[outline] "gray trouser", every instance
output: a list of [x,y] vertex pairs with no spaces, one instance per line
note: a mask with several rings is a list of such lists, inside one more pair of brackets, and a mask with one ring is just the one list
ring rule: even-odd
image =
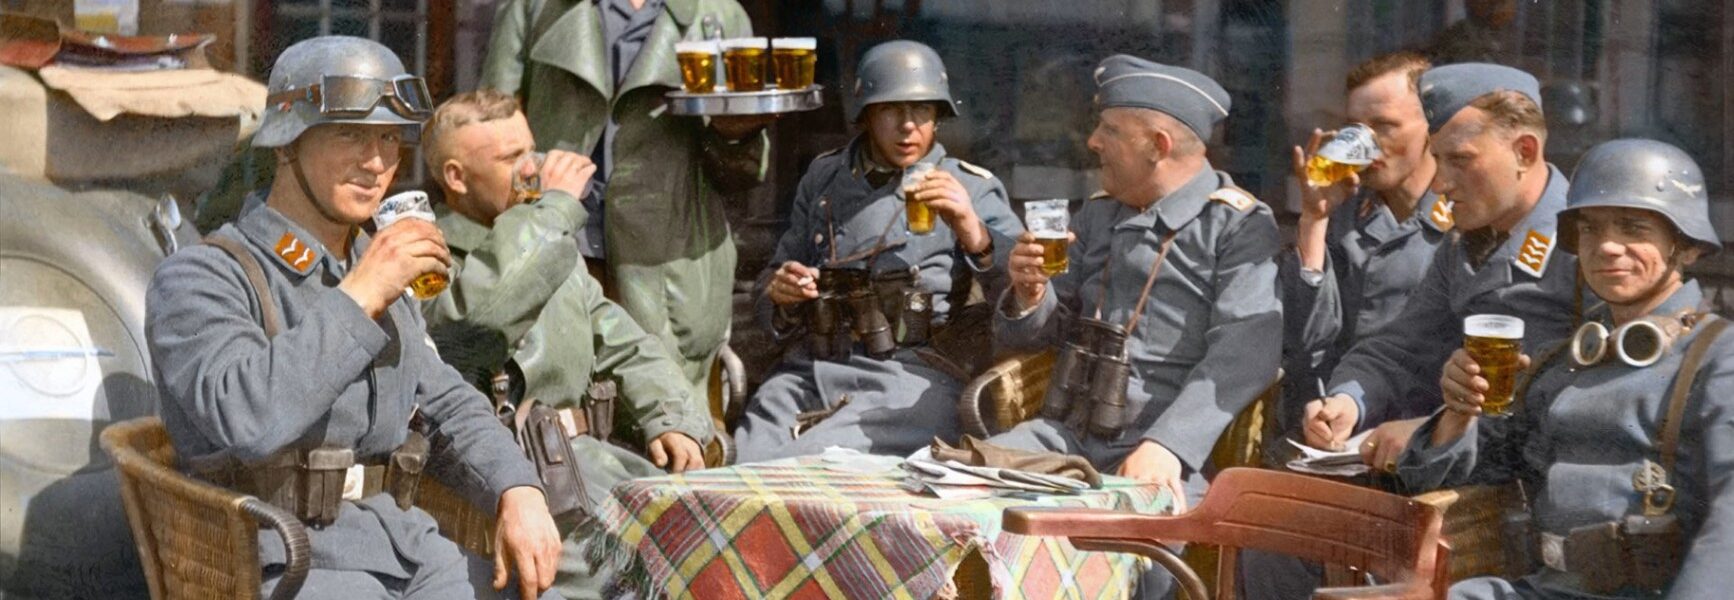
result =
[[[306,599],[385,600],[466,600],[488,598],[515,600],[520,597],[515,577],[504,591],[495,591],[492,586],[494,564],[491,560],[469,553],[443,537],[433,537],[444,544],[423,546],[423,557],[430,560],[416,568],[411,579],[402,579],[363,571],[312,569],[296,598]],[[282,577],[281,571],[273,570],[265,574],[260,597],[269,597]],[[563,597],[551,588],[540,596],[540,600],[558,600]]]

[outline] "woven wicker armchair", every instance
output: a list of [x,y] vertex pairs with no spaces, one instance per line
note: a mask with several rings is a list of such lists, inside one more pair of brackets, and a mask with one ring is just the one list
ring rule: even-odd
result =
[[261,522],[279,532],[287,549],[288,567],[272,593],[272,599],[292,598],[300,591],[310,566],[310,548],[304,525],[288,513],[253,496],[243,495],[193,479],[175,470],[176,455],[161,421],[153,416],[115,424],[102,431],[99,442],[118,467],[124,504],[152,598],[159,600],[258,598],[262,574],[258,561],[258,532]]

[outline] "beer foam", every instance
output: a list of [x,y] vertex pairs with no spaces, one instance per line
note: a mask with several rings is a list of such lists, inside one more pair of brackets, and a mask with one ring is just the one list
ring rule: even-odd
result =
[[1039,239],[1065,239],[1069,228],[1069,201],[1063,199],[1053,200],[1025,201],[1024,205],[1025,209],[1025,221],[1027,229]]
[[768,47],[769,43],[769,38],[763,37],[748,37],[744,38],[733,38],[722,40],[721,45],[724,49],[747,48],[756,48],[763,49]]
[[1464,334],[1468,336],[1505,339],[1522,339],[1524,334],[1524,322],[1520,319],[1512,316],[1483,314],[1469,316],[1464,319]]
[[701,53],[716,54],[720,52],[720,43],[716,40],[700,40],[698,41],[690,41],[676,42],[675,47],[677,54],[696,53]]
[[773,40],[773,47],[781,49],[808,50],[816,51],[816,38],[808,37],[780,37]]

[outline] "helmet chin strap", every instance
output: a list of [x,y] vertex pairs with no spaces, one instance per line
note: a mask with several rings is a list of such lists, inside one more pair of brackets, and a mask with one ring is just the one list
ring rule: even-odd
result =
[[309,184],[300,161],[298,151],[299,137],[284,148],[285,155],[299,188],[318,214],[333,223],[343,223],[341,217],[334,214],[326,208]]

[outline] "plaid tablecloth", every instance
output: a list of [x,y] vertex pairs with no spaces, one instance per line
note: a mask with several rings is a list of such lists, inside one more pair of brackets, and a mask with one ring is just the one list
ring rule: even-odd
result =
[[1154,512],[1167,510],[1170,500],[1166,491],[1110,476],[1104,488],[1076,496],[1030,496],[948,501],[913,494],[899,487],[901,470],[864,474],[835,471],[815,459],[801,459],[634,480],[619,484],[601,509],[600,520],[648,577],[650,594],[664,593],[670,598],[734,599],[799,598],[926,599],[952,592],[952,576],[969,552],[978,550],[986,561],[996,598],[1122,599],[1142,566],[1129,555],[1075,551],[1065,540],[1003,533],[1000,522],[1004,508],[1018,506],[1078,506]]

